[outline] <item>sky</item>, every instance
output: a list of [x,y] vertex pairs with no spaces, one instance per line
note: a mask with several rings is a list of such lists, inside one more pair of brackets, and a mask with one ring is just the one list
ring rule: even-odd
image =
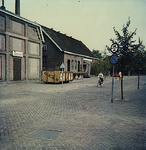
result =
[[[53,28],[55,31],[59,31],[64,34],[71,36],[76,39],[83,42],[90,50],[98,50],[102,52],[105,50],[106,45],[110,46],[113,43],[108,39],[116,38],[115,33],[114,35],[113,26],[117,30],[122,34],[121,30],[128,20],[128,17],[130,17],[131,23],[128,31],[134,31],[137,27],[137,35],[133,38],[138,42],[139,36],[146,47],[146,16],[145,18],[146,10],[146,0],[20,0],[20,15],[28,20],[36,22],[45,26],[49,28]],[[12,12],[15,12],[15,0],[6,0],[4,1],[6,9]]]

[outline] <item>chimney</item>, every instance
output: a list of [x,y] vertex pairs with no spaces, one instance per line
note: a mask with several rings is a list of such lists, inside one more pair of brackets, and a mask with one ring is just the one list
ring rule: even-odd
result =
[[20,0],[15,0],[15,14],[20,15]]
[[4,1],[5,0],[2,0],[2,4],[1,9],[5,10]]

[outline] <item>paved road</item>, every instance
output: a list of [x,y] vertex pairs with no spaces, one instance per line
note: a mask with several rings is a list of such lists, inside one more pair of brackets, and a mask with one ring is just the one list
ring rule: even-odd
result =
[[13,82],[8,84],[6,83],[0,83],[0,150],[146,150],[146,93],[146,76],[142,76],[140,84],[140,90],[137,89],[137,77],[124,77],[124,100],[120,100],[120,83],[119,79],[115,79],[114,86],[114,103],[111,103],[111,77],[107,77],[102,88],[98,88],[96,85],[97,80],[95,77],[78,80],[63,85],[59,84],[45,84],[39,81],[25,82]]

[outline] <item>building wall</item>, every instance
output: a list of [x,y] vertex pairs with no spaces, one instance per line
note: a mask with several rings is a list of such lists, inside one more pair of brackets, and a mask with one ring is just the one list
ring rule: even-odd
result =
[[[85,57],[74,55],[66,54],[64,55],[64,59],[65,67],[66,65],[65,71],[69,71],[68,69],[68,65],[70,65],[70,71],[75,72],[73,73],[82,72],[86,72],[90,74],[91,71],[92,59],[89,59]],[[68,61],[70,61],[70,64],[68,64]]]
[[5,64],[6,64],[5,59],[5,55],[0,54],[0,80],[5,80],[5,73],[6,75],[5,68],[6,67]]
[[[83,66],[83,57],[74,55],[66,54],[64,54],[64,61],[65,67],[65,71],[69,71],[68,68],[69,67],[70,67],[70,71],[77,72],[82,72]],[[70,61],[70,64],[67,62]],[[69,65],[71,66],[68,66]]]
[[0,24],[0,30],[5,31],[5,17],[4,16],[0,16],[0,21],[1,19]]
[[29,63],[28,70],[28,79],[37,79],[39,76],[39,66],[40,68],[39,63],[39,59],[35,58],[37,59],[33,58],[28,58],[28,65]]
[[[20,62],[19,66],[21,67],[20,72],[21,75],[20,80],[35,79],[40,79],[41,77],[42,63],[42,43],[40,34],[38,26],[19,17],[15,17],[15,15],[8,14],[3,11],[1,12],[0,10],[0,80],[5,81],[14,80],[16,73],[17,69],[17,65],[16,63]],[[15,61],[16,59],[20,60],[19,62]]]
[[64,53],[60,51],[50,39],[44,34],[45,44],[44,48],[43,49],[43,69],[46,70],[46,69],[51,71],[52,70],[54,71],[55,69],[56,71],[60,69],[60,65],[61,65],[63,61],[64,63]]
[[8,29],[7,27],[7,29],[9,32],[17,34],[23,36],[25,35],[25,26],[24,22],[21,22],[21,23],[16,20],[13,20],[13,18],[10,18],[10,20],[8,20],[10,24],[9,25],[7,24]]
[[5,70],[6,64],[6,54],[5,56],[6,50],[6,37],[4,33],[5,31],[5,17],[4,16],[0,16],[0,80],[5,80],[5,76],[6,72]]
[[49,70],[51,71],[56,70],[60,70],[60,65],[61,67],[62,61],[64,63],[65,67],[64,71],[71,71],[75,73],[80,72],[88,72],[90,75],[91,66],[92,62],[92,59],[88,59],[82,56],[75,54],[69,54],[65,53],[60,50],[59,49],[44,33],[44,39],[45,41],[43,49],[43,69],[45,70]]

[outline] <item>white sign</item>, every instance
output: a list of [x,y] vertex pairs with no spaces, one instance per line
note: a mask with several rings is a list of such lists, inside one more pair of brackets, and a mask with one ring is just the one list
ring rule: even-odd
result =
[[117,43],[113,43],[111,46],[111,51],[112,53],[116,53],[119,49],[119,45]]
[[13,51],[12,55],[15,56],[19,57],[23,57],[23,52],[15,51]]
[[62,63],[60,67],[62,69],[66,68],[65,67],[64,63]]

